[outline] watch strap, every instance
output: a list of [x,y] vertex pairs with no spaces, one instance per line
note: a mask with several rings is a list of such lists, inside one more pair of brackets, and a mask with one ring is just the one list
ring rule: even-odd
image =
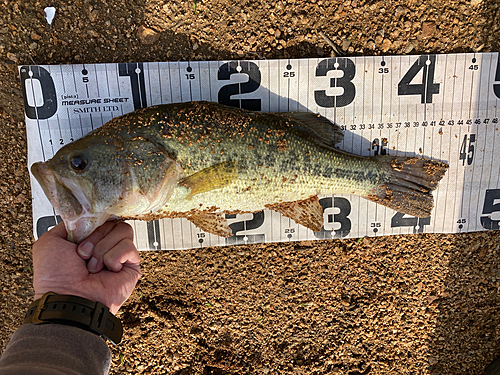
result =
[[24,319],[23,324],[33,323],[36,324],[46,324],[51,323],[75,326],[91,332],[110,340],[114,344],[118,344],[121,340],[123,333],[123,328],[120,320],[111,313],[108,307],[99,302],[95,302],[81,297],[70,295],[59,295],[52,292],[47,292],[39,299],[33,302],[29,307]]

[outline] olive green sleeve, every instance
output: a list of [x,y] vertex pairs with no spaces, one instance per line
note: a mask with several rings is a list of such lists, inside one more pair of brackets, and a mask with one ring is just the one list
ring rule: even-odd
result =
[[19,375],[23,374],[42,375],[85,375],[108,374],[111,360],[109,348],[103,339],[92,333],[75,327],[57,324],[46,324],[42,325],[26,324],[17,329],[12,336],[4,352],[0,358],[0,375]]

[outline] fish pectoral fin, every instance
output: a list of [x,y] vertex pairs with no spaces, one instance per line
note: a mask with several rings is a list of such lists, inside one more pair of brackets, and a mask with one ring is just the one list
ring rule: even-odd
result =
[[273,210],[293,220],[297,223],[304,226],[309,229],[313,230],[315,232],[319,232],[323,224],[323,209],[319,202],[318,196],[314,196],[305,200],[299,201],[279,203],[279,204],[266,205],[266,208]]
[[222,237],[230,237],[234,235],[226,220],[222,214],[216,213],[202,212],[188,215],[187,219],[200,229],[206,232]]
[[221,188],[228,185],[237,178],[238,174],[236,163],[231,161],[224,162],[214,165],[201,170],[179,181],[179,185],[184,186],[190,190],[189,197],[202,193]]
[[312,140],[321,145],[325,145],[329,147],[333,147],[342,141],[344,137],[343,131],[340,127],[324,117],[315,113],[309,112],[290,112],[286,113],[282,113],[282,115],[290,117],[295,127],[300,131],[305,132],[311,135]]

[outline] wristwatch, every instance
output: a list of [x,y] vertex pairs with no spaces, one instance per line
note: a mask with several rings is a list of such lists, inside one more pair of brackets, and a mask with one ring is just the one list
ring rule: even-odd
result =
[[107,339],[116,345],[121,341],[123,330],[120,320],[111,313],[108,307],[99,302],[95,302],[81,297],[70,295],[61,295],[51,292],[47,292],[39,299],[33,302],[29,307],[24,319],[23,324],[33,323],[36,324],[60,324],[74,326],[89,331]]

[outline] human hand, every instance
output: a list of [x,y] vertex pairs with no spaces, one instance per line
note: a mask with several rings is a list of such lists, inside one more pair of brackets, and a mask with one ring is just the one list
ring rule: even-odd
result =
[[108,221],[97,229],[79,245],[67,241],[67,232],[62,222],[41,236],[33,246],[33,261],[35,300],[39,298],[45,293],[49,291],[59,294],[74,295],[100,302],[109,307],[111,313],[115,314],[120,307],[131,294],[141,274],[140,267],[140,256],[133,242],[133,229],[125,222]]

